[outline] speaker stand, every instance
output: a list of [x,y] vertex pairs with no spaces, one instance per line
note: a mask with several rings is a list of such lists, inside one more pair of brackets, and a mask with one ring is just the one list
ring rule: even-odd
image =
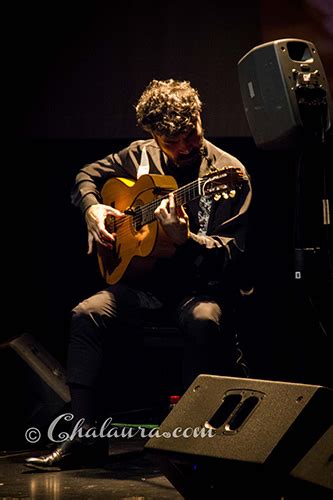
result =
[[[294,294],[296,309],[296,330],[306,329],[312,326],[320,336],[318,344],[322,344],[323,352],[331,351],[328,344],[332,341],[329,332],[330,328],[329,311],[329,298],[333,291],[333,268],[329,234],[331,230],[330,219],[329,194],[327,188],[327,153],[325,149],[327,145],[323,134],[313,134],[309,131],[308,136],[308,141],[299,152],[299,157],[296,163],[296,170],[295,181],[296,187],[293,244],[294,248]],[[333,381],[326,380],[321,382],[331,385]],[[326,360],[327,365],[330,360]]]

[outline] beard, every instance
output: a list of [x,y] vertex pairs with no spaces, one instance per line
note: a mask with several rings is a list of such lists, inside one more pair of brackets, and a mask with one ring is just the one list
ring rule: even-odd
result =
[[179,155],[174,161],[175,164],[179,167],[185,167],[196,166],[200,165],[202,160],[204,156],[204,145],[202,144],[201,146],[192,150],[189,154],[185,155]]

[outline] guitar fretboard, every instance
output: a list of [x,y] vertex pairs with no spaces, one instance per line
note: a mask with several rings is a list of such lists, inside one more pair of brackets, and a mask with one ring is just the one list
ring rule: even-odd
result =
[[[176,206],[181,206],[203,195],[213,195],[217,193],[227,193],[231,187],[237,185],[240,189],[242,181],[236,176],[234,167],[225,167],[218,172],[206,175],[191,182],[173,191]],[[154,199],[150,202],[144,205],[129,209],[125,211],[126,215],[132,218],[132,223],[137,231],[143,226],[156,220],[155,211],[163,199],[167,199],[170,194],[165,194]],[[113,232],[124,223],[125,218],[118,220],[111,218],[108,223],[108,230]],[[150,189],[154,192],[154,186]]]
[[[176,206],[180,206],[185,204],[201,195],[201,188],[203,181],[202,177],[174,191],[173,192]],[[165,195],[160,197],[141,207],[136,207],[134,217],[139,216],[137,217],[141,219],[139,224],[144,225],[152,222],[155,220],[155,216],[154,212],[160,204],[163,199],[167,199],[169,195]]]

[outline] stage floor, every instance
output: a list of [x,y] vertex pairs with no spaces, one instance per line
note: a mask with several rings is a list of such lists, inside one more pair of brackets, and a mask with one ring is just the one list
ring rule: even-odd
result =
[[47,472],[34,470],[24,465],[24,459],[29,456],[35,456],[42,454],[45,450],[29,450],[5,452],[0,452],[0,499],[17,499],[21,498],[41,500],[104,499],[178,499],[183,498],[168,480],[144,454],[144,439],[116,439],[110,438],[109,459],[104,468],[86,468],[56,472]]

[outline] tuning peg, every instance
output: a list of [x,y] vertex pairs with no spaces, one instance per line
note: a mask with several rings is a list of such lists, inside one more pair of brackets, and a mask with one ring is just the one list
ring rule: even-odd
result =
[[223,192],[222,195],[224,199],[228,199],[229,197],[228,193],[227,192]]
[[221,194],[217,193],[214,195],[214,201],[219,201],[221,197]]
[[236,194],[236,191],[234,190],[230,190],[229,194],[230,198],[234,198]]

